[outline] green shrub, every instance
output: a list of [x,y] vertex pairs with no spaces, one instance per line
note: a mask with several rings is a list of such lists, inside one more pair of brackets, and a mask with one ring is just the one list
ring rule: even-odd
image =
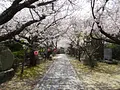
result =
[[18,43],[14,41],[10,40],[11,41],[6,41],[5,40],[4,45],[7,47],[13,52],[22,50],[23,48],[22,44]]
[[23,59],[24,57],[24,50],[20,50],[20,51],[13,52],[15,58]]

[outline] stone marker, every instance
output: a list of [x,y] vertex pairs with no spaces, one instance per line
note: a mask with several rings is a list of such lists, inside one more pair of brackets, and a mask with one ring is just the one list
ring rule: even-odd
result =
[[109,48],[105,48],[104,51],[104,60],[111,60],[112,58],[112,49]]
[[12,53],[8,48],[4,46],[0,46],[0,71],[3,71],[11,68],[13,64],[14,60],[14,57]]

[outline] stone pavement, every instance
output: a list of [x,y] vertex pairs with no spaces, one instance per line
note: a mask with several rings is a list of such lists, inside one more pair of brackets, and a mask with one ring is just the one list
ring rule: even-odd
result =
[[36,86],[34,90],[84,90],[84,87],[82,86],[82,82],[80,82],[79,78],[78,78],[76,73],[69,61],[69,60],[65,54],[58,54],[56,57],[57,61],[56,59],[54,62],[51,66],[46,74],[40,81]]

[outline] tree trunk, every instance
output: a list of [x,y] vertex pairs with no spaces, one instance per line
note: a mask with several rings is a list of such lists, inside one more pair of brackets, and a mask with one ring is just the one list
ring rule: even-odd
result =
[[22,65],[21,74],[20,77],[21,75],[21,79],[24,71],[24,64],[26,60],[27,49],[25,49],[24,54],[24,58],[22,62]]
[[34,50],[31,50],[30,55],[30,66],[33,67],[31,66],[36,66],[37,62],[36,58],[34,54]]
[[80,49],[79,47],[79,52],[78,57],[80,62],[80,60],[81,54]]

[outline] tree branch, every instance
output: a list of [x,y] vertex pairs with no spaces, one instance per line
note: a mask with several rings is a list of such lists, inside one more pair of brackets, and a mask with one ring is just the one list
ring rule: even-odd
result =
[[93,36],[93,28],[90,33],[90,36],[92,39],[105,41],[111,43],[116,43],[114,41],[109,39],[103,38],[98,38]]
[[0,36],[0,42],[3,41],[8,40],[6,39],[11,39],[16,35],[20,34],[20,32],[21,32],[27,27],[34,23],[38,22],[40,20],[32,20],[24,24],[18,29],[11,32],[7,34]]
[[[39,0],[30,0],[23,2],[25,3],[19,3],[23,0],[15,0],[11,6],[4,11],[3,11],[1,15],[0,13],[0,25],[4,24],[13,18],[16,13],[25,8],[31,8],[31,4],[32,4],[38,1]],[[43,6],[54,2],[58,0],[52,0],[50,1],[42,2],[37,5],[38,6]],[[33,9],[33,6],[32,7]]]
[[54,2],[58,0],[50,0],[52,1],[44,2],[37,4],[37,6],[43,6]]

